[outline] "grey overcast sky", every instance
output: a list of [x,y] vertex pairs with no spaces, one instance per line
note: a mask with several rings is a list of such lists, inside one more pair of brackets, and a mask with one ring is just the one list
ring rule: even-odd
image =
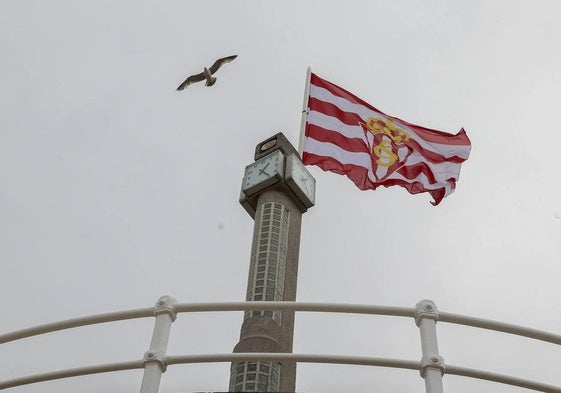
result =
[[[399,187],[361,192],[347,178],[309,167],[317,182],[317,203],[303,219],[297,300],[411,306],[421,299],[433,299],[441,310],[500,320],[561,333],[561,187],[559,181],[561,74],[561,3],[553,0],[425,1],[122,1],[4,0],[0,7],[0,262],[0,333],[58,320],[97,313],[152,306],[161,295],[170,294],[181,302],[244,301],[253,222],[237,202],[244,168],[253,160],[254,145],[280,130],[297,145],[306,66],[325,79],[344,87],[383,111],[413,123],[454,133],[464,126],[472,142],[472,155],[463,165],[456,192],[433,208],[429,194],[411,195]],[[0,346],[1,379],[71,367],[139,359],[148,347],[154,320],[144,319],[54,333]],[[304,313],[297,315],[294,352],[419,359],[421,355],[418,330],[411,319]],[[531,340],[439,323],[440,351],[446,362],[561,385],[561,348]],[[298,392],[422,392],[424,384],[416,371],[303,363],[298,369]],[[168,354],[230,353],[238,339],[243,313],[180,315],[173,327]],[[138,370],[57,381],[11,389],[15,393],[138,392],[142,373]],[[226,390],[229,364],[172,365],[162,379],[161,393]],[[183,79],[219,57],[238,53],[238,59],[222,68],[212,89],[197,84],[180,93],[174,90]],[[523,392],[527,390],[445,375],[447,392]]]

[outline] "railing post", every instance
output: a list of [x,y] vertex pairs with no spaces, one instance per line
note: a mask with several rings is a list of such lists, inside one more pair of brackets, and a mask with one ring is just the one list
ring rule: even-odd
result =
[[444,360],[439,354],[436,329],[436,323],[439,317],[438,309],[435,303],[430,300],[422,300],[416,304],[415,311],[415,321],[420,330],[422,352],[421,367],[421,376],[425,379],[426,393],[443,393],[442,377],[444,373]]
[[173,297],[167,296],[161,296],[154,307],[155,323],[153,333],[149,350],[144,355],[143,363],[145,371],[144,372],[140,393],[158,393],[162,373],[166,371],[167,366],[164,359],[169,339],[171,326],[177,315],[174,307],[177,302]]

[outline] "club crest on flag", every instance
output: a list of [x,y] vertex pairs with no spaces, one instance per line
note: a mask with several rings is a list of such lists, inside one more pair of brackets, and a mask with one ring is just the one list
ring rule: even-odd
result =
[[405,162],[407,157],[411,154],[412,149],[408,148],[406,143],[410,138],[410,134],[395,125],[391,119],[384,119],[377,117],[369,117],[365,123],[360,123],[364,130],[367,144],[371,153],[374,175],[378,181],[383,179],[396,170]]
[[395,117],[387,115],[346,90],[311,73],[307,101],[302,156],[305,165],[318,165],[323,170],[345,175],[361,190],[375,189],[379,186],[388,187],[398,185],[405,188],[412,194],[427,192],[435,199],[431,204],[436,205],[455,190],[462,162],[469,157],[471,143],[463,128],[456,135],[412,124]]

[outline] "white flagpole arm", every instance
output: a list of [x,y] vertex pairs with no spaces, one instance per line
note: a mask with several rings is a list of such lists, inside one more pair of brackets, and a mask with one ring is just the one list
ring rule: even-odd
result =
[[301,158],[302,158],[306,124],[307,118],[308,104],[310,87],[311,73],[311,68],[309,66],[307,70],[305,86],[301,119],[300,137],[299,139],[298,152]]

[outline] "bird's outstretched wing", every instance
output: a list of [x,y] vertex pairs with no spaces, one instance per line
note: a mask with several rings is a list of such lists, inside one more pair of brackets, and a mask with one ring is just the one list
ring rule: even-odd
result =
[[175,89],[179,91],[184,89],[190,85],[190,84],[202,81],[206,79],[203,73],[199,73],[188,77],[183,83],[181,83],[177,89]]
[[233,55],[227,57],[221,58],[215,61],[213,65],[209,68],[210,73],[213,74],[224,64],[233,61],[237,56],[238,55]]

